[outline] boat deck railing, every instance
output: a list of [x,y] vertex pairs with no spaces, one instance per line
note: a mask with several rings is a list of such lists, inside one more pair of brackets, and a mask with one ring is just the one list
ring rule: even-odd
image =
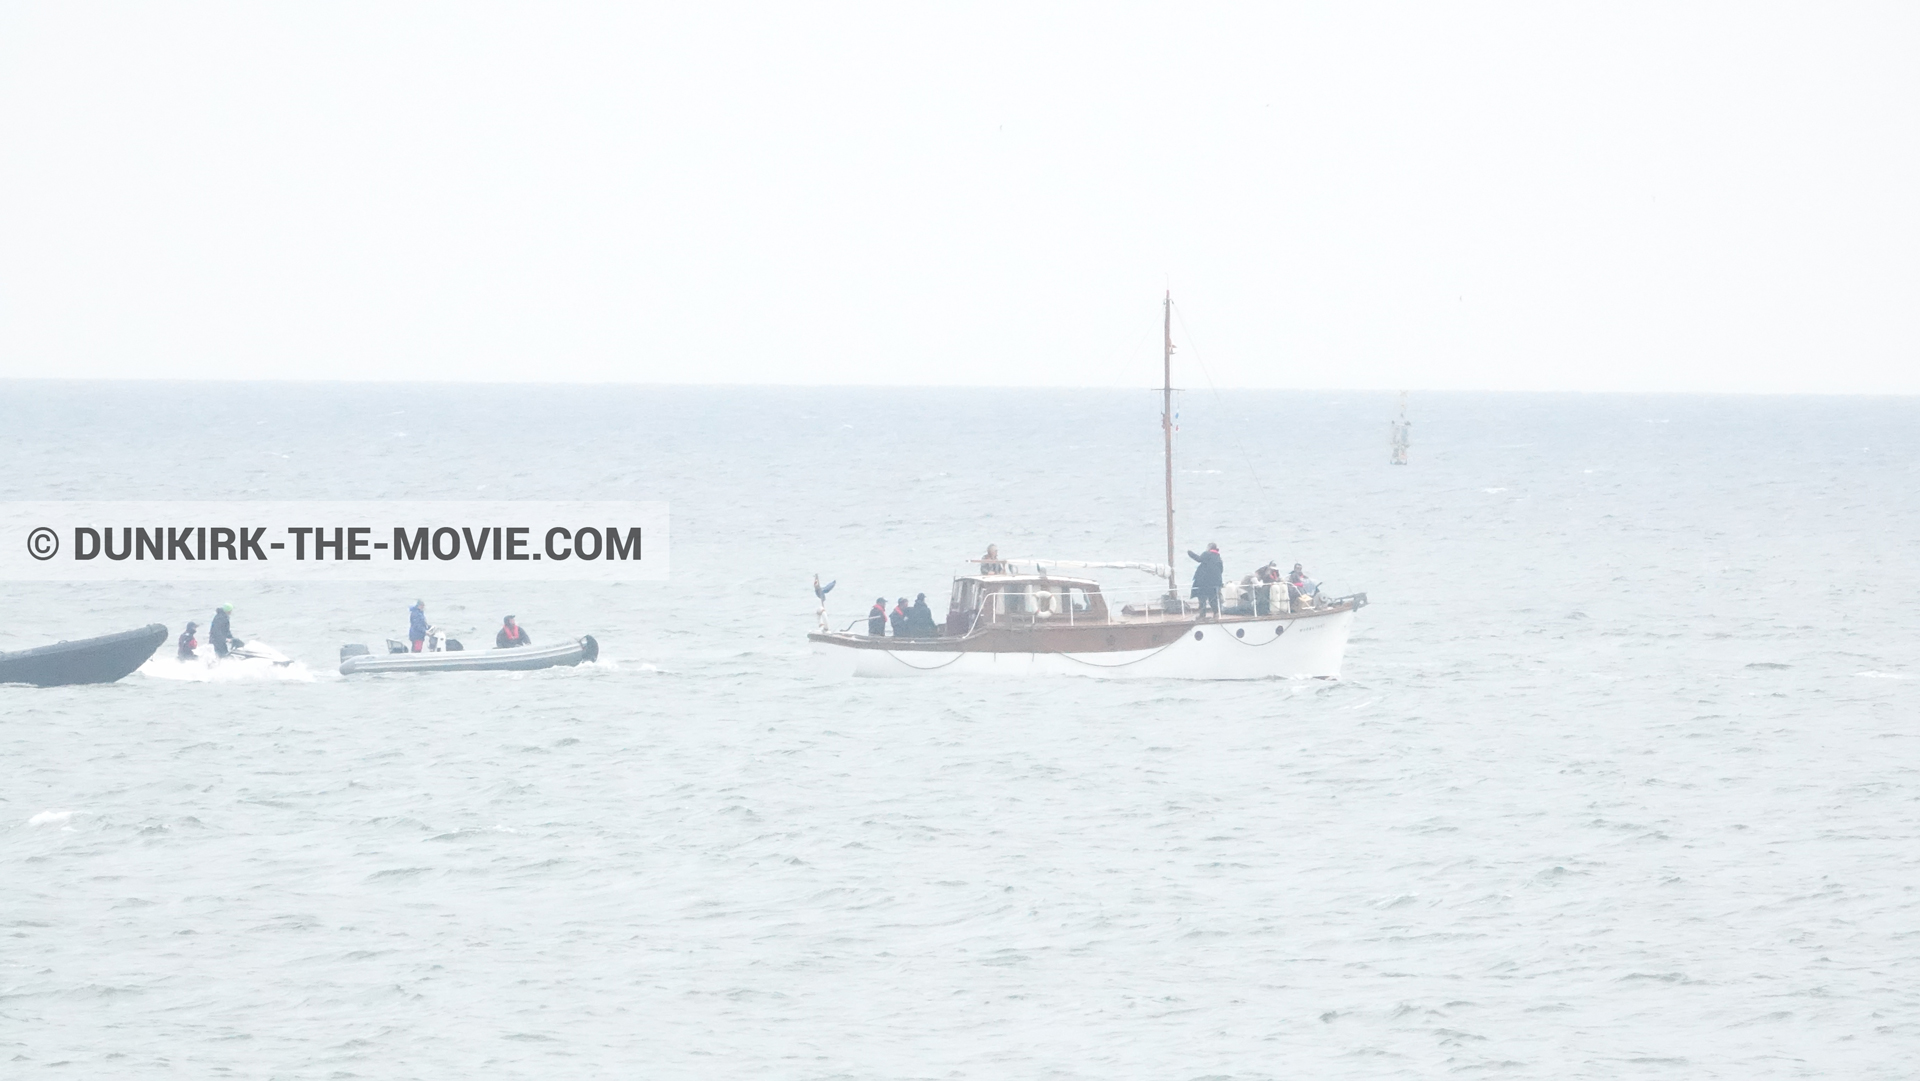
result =
[[[1075,604],[1070,590],[988,594],[972,613],[966,631],[959,635],[946,634],[944,623],[935,637],[951,640],[969,637],[993,627],[1041,628],[1046,626],[1129,625],[1190,621],[1199,615],[1198,601],[1181,597],[1162,588],[1136,590],[1106,591],[1090,594],[1088,603]],[[1231,590],[1235,604],[1224,613],[1225,620],[1312,616],[1367,604],[1364,592],[1333,598],[1317,592],[1302,598],[1298,605],[1289,606],[1283,583],[1272,583],[1278,599],[1262,614],[1240,597],[1238,586]],[[869,618],[864,616],[851,620],[838,634],[866,637],[859,630]],[[1092,595],[1104,601],[1104,613],[1095,616]],[[1012,606],[1007,598],[1019,598]]]

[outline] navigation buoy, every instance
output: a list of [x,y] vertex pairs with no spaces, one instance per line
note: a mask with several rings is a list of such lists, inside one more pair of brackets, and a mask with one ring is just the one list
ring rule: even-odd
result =
[[1391,457],[1389,462],[1394,465],[1408,465],[1408,455],[1411,423],[1407,416],[1407,392],[1400,393],[1400,405],[1399,416],[1391,423],[1390,438]]

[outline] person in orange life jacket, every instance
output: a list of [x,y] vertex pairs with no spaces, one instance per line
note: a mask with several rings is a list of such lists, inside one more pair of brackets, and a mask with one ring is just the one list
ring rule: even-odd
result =
[[194,634],[197,628],[197,623],[191,621],[186,624],[184,632],[178,637],[178,650],[177,659],[184,662],[198,659],[196,649],[198,644]]
[[870,610],[868,620],[868,636],[877,637],[885,636],[887,627],[887,618],[886,603],[884,597],[878,597]]
[[522,627],[518,626],[513,615],[506,615],[502,627],[496,636],[496,648],[510,648],[531,645],[530,635]]
[[901,637],[912,636],[909,627],[909,607],[906,597],[901,597],[888,617],[894,637]]

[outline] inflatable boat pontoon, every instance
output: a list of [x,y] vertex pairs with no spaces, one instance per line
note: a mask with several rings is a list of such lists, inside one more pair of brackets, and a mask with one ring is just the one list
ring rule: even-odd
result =
[[138,668],[167,640],[167,628],[159,623],[135,630],[0,654],[0,683],[25,683],[44,687],[115,682]]
[[430,652],[373,654],[363,645],[342,646],[339,672],[343,675],[382,673],[473,671],[523,671],[576,665],[597,660],[598,644],[591,635],[554,645],[468,651],[454,650]]

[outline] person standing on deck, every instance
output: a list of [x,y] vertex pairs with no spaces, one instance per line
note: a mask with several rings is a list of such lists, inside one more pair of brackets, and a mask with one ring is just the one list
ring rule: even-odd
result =
[[1204,554],[1186,553],[1198,563],[1192,582],[1192,595],[1199,600],[1200,610],[1197,618],[1205,619],[1210,609],[1215,619],[1220,618],[1220,596],[1224,579],[1223,562],[1217,544],[1210,543]]
[[929,638],[937,636],[937,627],[925,594],[920,592],[909,612],[909,633],[916,637]]
[[831,629],[826,616],[826,596],[837,586],[837,580],[822,586],[817,573],[813,576],[813,590],[818,601],[818,607],[816,613],[817,624],[821,633],[828,633]]
[[427,636],[428,626],[424,612],[424,600],[416,600],[415,605],[409,608],[409,637],[412,647],[412,652],[419,653],[423,651],[424,642]]
[[887,611],[884,596],[877,598],[870,610],[868,621],[868,632],[870,637],[885,637],[887,628]]
[[894,637],[910,637],[908,603],[905,597],[900,597],[895,607],[888,616]]

